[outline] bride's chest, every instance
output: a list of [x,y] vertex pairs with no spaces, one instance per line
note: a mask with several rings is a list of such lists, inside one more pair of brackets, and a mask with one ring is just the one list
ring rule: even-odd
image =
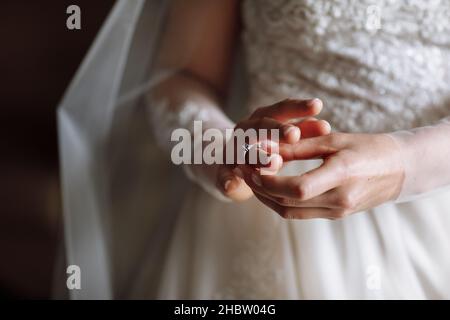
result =
[[243,18],[247,33],[251,34],[255,39],[265,37],[274,42],[289,39],[298,39],[302,37],[314,37],[319,43],[330,38],[350,38],[355,35],[368,34],[372,36],[379,35],[386,37],[408,37],[438,44],[450,44],[450,0],[442,0],[334,0],[243,0]]

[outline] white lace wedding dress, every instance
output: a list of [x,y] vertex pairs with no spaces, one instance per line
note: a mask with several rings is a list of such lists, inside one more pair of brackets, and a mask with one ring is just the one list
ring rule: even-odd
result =
[[[339,298],[450,298],[450,193],[446,191],[422,199],[400,204],[391,203],[336,221],[321,220],[286,221],[254,199],[238,204],[220,202],[197,187],[193,187],[178,216],[171,236],[158,287],[158,298],[283,298],[292,299]],[[330,122],[334,130],[349,132],[386,132],[426,125],[450,114],[450,1],[405,1],[246,0],[241,3],[244,26],[243,34],[250,87],[249,109],[266,105],[287,97],[320,97],[326,105],[321,116]],[[290,173],[299,171],[298,164]]]

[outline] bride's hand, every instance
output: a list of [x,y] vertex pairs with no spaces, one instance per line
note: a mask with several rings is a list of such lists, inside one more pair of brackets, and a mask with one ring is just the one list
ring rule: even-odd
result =
[[355,134],[333,133],[329,135],[302,140],[294,145],[286,145],[280,152],[283,156],[284,161],[301,160],[316,158],[321,158],[325,161],[320,167],[298,176],[268,176],[260,175],[254,170],[247,166],[243,166],[245,180],[255,193],[258,199],[285,218],[303,219],[318,218],[325,218],[332,219],[341,218],[353,213],[371,208],[396,198],[400,192],[404,177],[403,163],[398,145],[387,134]]
[[[279,129],[280,144],[289,143],[295,143],[299,141],[300,137],[313,137],[330,133],[330,126],[326,121],[309,118],[319,114],[322,108],[322,103],[319,99],[305,100],[286,99],[270,106],[258,108],[247,118],[241,121],[236,125],[235,129],[241,129],[246,130],[252,128],[258,132],[259,129]],[[235,201],[242,201],[251,197],[253,193],[242,178],[242,174],[235,164],[231,165],[223,164],[225,165],[213,165],[207,170],[215,170],[216,185],[221,192],[227,197]],[[239,152],[243,152],[242,146],[238,146],[230,141],[225,148],[232,146],[236,156]],[[277,166],[281,166],[282,162],[281,158],[276,156],[271,158],[271,165]],[[305,119],[288,123],[291,120],[298,118],[307,118]],[[265,150],[270,152],[270,148]]]

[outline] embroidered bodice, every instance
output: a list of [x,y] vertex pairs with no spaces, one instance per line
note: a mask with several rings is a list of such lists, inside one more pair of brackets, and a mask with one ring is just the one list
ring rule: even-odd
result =
[[302,98],[319,97],[324,101],[325,107],[321,117],[329,120],[334,129],[351,132],[380,132],[426,125],[450,114],[450,1],[376,0],[355,1],[301,0],[244,0],[242,13],[244,22],[243,38],[246,51],[248,73],[250,81],[250,108],[266,105],[288,97],[298,97]]

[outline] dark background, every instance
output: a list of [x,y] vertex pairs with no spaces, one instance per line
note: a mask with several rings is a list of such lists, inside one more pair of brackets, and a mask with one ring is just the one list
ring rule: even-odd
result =
[[[58,272],[57,261],[63,259],[63,238],[61,226],[61,210],[56,123],[56,108],[65,90],[113,4],[115,0],[38,0],[2,0],[0,4],[0,88],[1,124],[0,140],[2,153],[0,161],[0,296],[8,298],[51,298],[54,286],[53,279]],[[71,3],[81,7],[81,30],[67,30],[66,25],[66,9]]]

